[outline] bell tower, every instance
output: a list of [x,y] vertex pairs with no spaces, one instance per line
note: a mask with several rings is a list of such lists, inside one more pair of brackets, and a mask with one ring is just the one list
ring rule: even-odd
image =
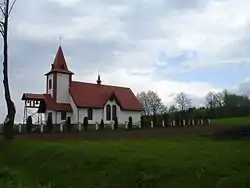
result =
[[66,62],[63,52],[62,48],[60,45],[59,47],[55,57],[53,64],[51,64],[51,68],[49,72],[45,74],[46,78],[46,94],[50,94],[54,101],[58,103],[69,103],[69,87],[71,83],[72,79],[73,72],[69,71]]

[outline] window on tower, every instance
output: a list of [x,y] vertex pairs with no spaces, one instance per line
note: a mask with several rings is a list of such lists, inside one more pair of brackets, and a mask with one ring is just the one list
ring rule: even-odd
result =
[[53,80],[49,79],[48,86],[49,89],[53,88],[52,87],[52,81]]

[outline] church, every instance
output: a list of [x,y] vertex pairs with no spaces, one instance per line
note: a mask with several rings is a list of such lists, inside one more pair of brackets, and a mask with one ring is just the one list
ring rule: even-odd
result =
[[[73,80],[74,73],[69,70],[65,59],[63,51],[60,45],[49,73],[48,71],[45,75],[46,79],[46,91],[44,94],[24,93],[21,99],[25,101],[25,107],[37,107],[40,114],[44,114],[45,120],[51,115],[53,124],[60,124],[70,117],[72,124],[76,124],[83,123],[84,117],[88,117],[89,124],[94,124],[103,120],[105,124],[109,124],[117,117],[119,124],[124,124],[131,116],[134,123],[139,122],[143,108],[142,106],[130,88],[107,85],[102,84],[99,74],[96,83],[91,83],[76,81]],[[27,121],[27,113],[24,112],[24,121]],[[30,103],[34,102],[33,105]]]

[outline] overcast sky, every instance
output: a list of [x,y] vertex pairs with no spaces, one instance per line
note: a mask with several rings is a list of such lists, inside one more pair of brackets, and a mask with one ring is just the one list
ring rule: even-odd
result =
[[[170,103],[176,93],[185,92],[194,98],[196,103],[210,91],[219,91],[225,88],[243,93],[250,93],[250,35],[250,0],[244,0],[142,0],[32,0],[18,0],[13,10],[10,21],[9,46],[9,70],[11,93],[17,108],[17,121],[22,120],[23,112],[23,104],[21,100],[22,93],[26,92],[41,93],[45,92],[45,80],[44,73],[49,70],[59,45],[59,37],[62,36],[62,47],[70,70],[75,73],[74,80],[96,82],[98,69],[104,84],[112,84],[130,87],[134,93],[151,89],[158,93],[166,105]],[[2,88],[0,95],[0,120],[5,117],[6,107]]]

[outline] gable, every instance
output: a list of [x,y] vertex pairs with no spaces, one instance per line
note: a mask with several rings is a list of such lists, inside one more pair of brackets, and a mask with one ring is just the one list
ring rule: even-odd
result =
[[77,107],[81,107],[86,108],[84,107],[99,108],[103,108],[107,101],[112,98],[115,98],[122,110],[140,111],[144,108],[142,106],[136,97],[131,90],[131,89],[123,87],[112,86],[95,84],[82,82],[74,82],[74,80],[71,84],[70,88],[70,92],[73,99]]

